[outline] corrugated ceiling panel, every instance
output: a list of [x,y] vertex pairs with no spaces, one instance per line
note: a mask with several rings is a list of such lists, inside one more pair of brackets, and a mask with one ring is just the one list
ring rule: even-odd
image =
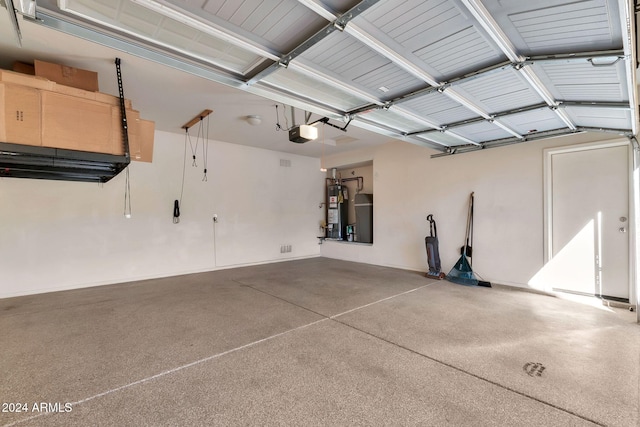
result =
[[374,110],[360,116],[363,118],[373,122],[378,123],[401,132],[412,132],[429,129],[427,125],[404,115],[397,113],[392,110]]
[[631,129],[631,115],[630,110],[592,107],[564,107],[565,111],[577,126],[588,127],[596,127],[610,129],[622,129],[627,130]]
[[306,75],[291,69],[280,69],[266,77],[263,81],[267,83],[287,91],[293,94],[303,96],[310,100],[319,102],[335,108],[342,111],[348,111],[369,104],[369,102],[346,92],[340,90],[334,86],[321,82]]
[[477,78],[465,81],[458,85],[454,85],[453,89],[468,97],[474,103],[489,113],[494,113],[505,112],[514,109],[537,104],[543,102],[542,98],[537,94],[518,72],[511,68],[507,68],[484,75],[482,75]]
[[541,109],[500,117],[501,122],[522,135],[534,132],[538,132],[551,130],[565,128],[566,124],[559,118],[557,114],[547,107]]
[[620,102],[628,100],[628,94],[624,67],[626,61],[620,61],[614,65],[606,66],[594,66],[586,61],[582,63],[571,63],[563,62],[534,64],[534,70],[552,92],[558,100],[575,101],[603,101]]
[[[246,51],[175,20],[166,17],[156,12],[128,1],[123,1],[120,7],[115,2],[116,12],[112,17],[112,10],[98,2],[86,0],[81,1],[73,0],[67,2],[67,10],[73,13],[79,13],[95,21],[148,41],[186,54],[195,56],[199,59],[236,73],[242,73],[262,58]],[[105,11],[108,15],[100,13]]]
[[157,40],[169,45],[171,45],[183,49],[188,48],[201,33],[201,32],[179,22],[168,19],[164,19],[154,35]]
[[262,57],[243,50],[209,35],[202,33],[190,47],[191,51],[200,56],[206,58],[211,58],[212,62],[223,65],[242,74],[253,64],[262,59]]
[[470,26],[437,41],[413,52],[419,58],[437,70],[441,75],[442,79],[446,80],[456,76],[460,76],[471,71],[480,69],[487,65],[499,62],[505,58],[491,45],[487,41],[475,28]]
[[[204,3],[199,15],[204,17],[208,14],[215,16],[226,22],[231,30],[241,29],[256,36],[260,39],[268,41],[283,54],[290,51],[324,26],[328,22],[295,0],[278,0],[262,1],[248,0],[242,1],[210,0],[199,4]],[[175,5],[185,8],[184,1],[172,0]]]
[[529,10],[519,13],[512,13],[509,17],[513,24],[529,47],[533,50],[552,50],[557,46],[565,46],[588,45],[594,40],[612,40],[613,36],[610,27],[610,22],[613,17],[609,16],[605,1],[601,0],[569,1],[550,7],[531,8],[531,3],[527,4]]
[[424,96],[416,98],[403,102],[397,104],[441,125],[462,121],[477,117],[477,114],[438,92],[433,92]]
[[120,10],[113,23],[116,25],[122,25],[126,29],[134,34],[146,37],[153,37],[161,23],[168,19],[159,14],[142,7],[136,4],[125,2]]
[[381,1],[362,15],[367,20],[401,44],[410,48],[415,49],[425,45],[425,38],[432,37],[440,38],[442,33],[449,34],[452,30],[456,32],[468,25],[464,16],[455,4],[455,2],[439,0],[409,0],[400,2]]
[[452,135],[448,133],[442,132],[430,132],[424,134],[416,135],[417,138],[422,139],[426,139],[441,145],[448,147],[453,147],[465,145],[469,144],[463,140]]
[[451,132],[469,139],[478,143],[493,140],[514,137],[511,134],[491,123],[486,121],[476,123],[462,126],[451,129]]
[[115,1],[109,2],[97,2],[94,0],[67,0],[66,5],[67,9],[81,13],[87,16],[100,16],[114,20],[117,18],[119,7],[119,3]]
[[[412,113],[440,126],[474,118],[478,115],[446,96],[454,92],[489,114],[500,113],[544,102],[519,72],[509,67],[489,72],[458,82],[454,78],[502,62],[506,59],[461,0],[399,0],[378,2],[354,19],[353,25],[423,71],[429,80],[454,82],[443,94],[435,92],[395,104],[388,110],[373,110],[362,118],[402,132],[424,131],[429,126],[412,116]],[[426,83],[348,33],[335,31],[295,59],[289,69],[279,69],[264,79],[264,84],[279,88],[286,96],[323,104],[341,111],[349,111],[369,104],[372,100],[390,100],[427,87]],[[519,54],[528,55],[621,49],[623,31],[618,8],[627,3],[619,0],[478,0],[483,4]],[[296,0],[161,0],[157,4],[179,10],[190,17],[277,56],[298,46],[327,24],[326,20]],[[261,63],[261,57],[187,25],[129,1],[87,0],[66,0],[68,8],[95,21],[180,53],[209,62],[234,73],[242,74]],[[530,67],[557,101],[629,102],[625,61],[609,66],[595,67],[585,61],[540,61]],[[631,129],[631,110],[592,107],[565,107],[566,112],[577,126],[619,129]],[[565,125],[552,110],[544,108],[499,118],[505,125],[522,134],[561,128]],[[452,132],[477,142],[513,137],[495,124],[484,121],[452,128]],[[318,5],[326,5],[341,14],[356,4],[358,0],[317,0]],[[294,65],[303,65],[328,77],[324,81],[296,71]],[[465,144],[445,133],[433,133],[432,137],[451,145]],[[354,91],[341,90],[339,83],[352,86]],[[396,111],[400,107],[411,113],[403,116]]]
[[[426,83],[416,78],[366,46],[354,38],[341,32],[335,32],[305,52],[300,58],[306,62],[322,69],[324,73],[333,75],[345,82],[351,83],[377,97],[391,98],[419,88],[425,87]],[[385,91],[379,89],[383,87],[389,90]]]
[[482,0],[484,5],[513,44],[519,53],[526,55],[565,53],[613,49],[622,48],[622,33],[619,23],[618,1],[608,0],[537,0],[533,2],[518,0]]
[[427,65],[427,69],[435,79],[443,81],[504,60],[502,53],[480,32],[476,28],[477,24],[457,1],[429,0],[411,0],[402,2],[380,2],[362,15],[368,22]]

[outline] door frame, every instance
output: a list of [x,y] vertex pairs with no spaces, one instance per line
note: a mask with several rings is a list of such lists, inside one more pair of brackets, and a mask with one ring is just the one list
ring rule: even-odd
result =
[[[636,234],[638,218],[638,184],[634,178],[635,152],[632,142],[625,138],[550,148],[544,149],[543,176],[544,181],[543,198],[543,241],[544,265],[552,259],[552,234],[553,230],[552,217],[553,208],[552,195],[552,172],[551,161],[553,155],[599,149],[623,146],[627,147],[628,153],[628,166],[627,170],[628,182],[628,190],[629,218],[628,222],[629,232],[628,246],[629,284],[629,300],[631,305],[640,300],[640,283],[637,272],[638,262],[636,258],[637,250],[637,241]],[[554,293],[553,289],[545,289],[546,292]],[[640,322],[640,313],[637,314],[639,324]]]

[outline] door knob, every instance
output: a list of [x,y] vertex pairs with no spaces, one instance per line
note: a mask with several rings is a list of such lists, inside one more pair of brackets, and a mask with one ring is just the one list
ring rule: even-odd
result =
[[620,227],[619,230],[620,233],[626,233],[626,231],[627,231],[625,227]]

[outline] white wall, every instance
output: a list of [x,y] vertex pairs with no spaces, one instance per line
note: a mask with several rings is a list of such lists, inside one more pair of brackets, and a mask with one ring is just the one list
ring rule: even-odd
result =
[[527,287],[529,281],[543,266],[543,148],[610,139],[605,134],[581,134],[571,136],[521,144],[434,159],[430,158],[433,151],[406,143],[390,143],[375,149],[324,159],[328,169],[373,159],[374,177],[373,187],[374,201],[374,244],[368,247],[346,243],[327,241],[322,246],[321,252],[323,256],[421,271],[428,271],[424,238],[430,232],[426,216],[433,213],[437,226],[443,270],[446,274],[460,256],[459,249],[464,243],[469,194],[475,192],[473,259],[473,269],[478,276],[495,283]]
[[[431,160],[432,151],[406,143],[390,143],[381,147],[324,159],[328,168],[373,161],[374,225],[374,244],[370,246],[328,241],[317,245],[318,225],[325,215],[318,207],[323,198],[325,177],[316,159],[214,141],[209,142],[208,182],[202,182],[203,158],[199,148],[198,168],[192,168],[189,147],[180,224],[172,224],[173,200],[180,197],[184,136],[156,131],[154,160],[152,164],[134,162],[130,167],[133,218],[124,219],[124,173],[103,185],[99,184],[0,178],[0,298],[27,294],[205,271],[233,266],[323,255],[335,258],[422,271],[428,270],[423,238],[430,232],[425,216],[432,213],[437,221],[443,270],[447,271],[457,259],[463,242],[469,192],[475,191],[474,271],[486,280],[524,287],[543,265],[543,149],[606,139],[603,135],[593,134],[551,139]],[[292,245],[292,253],[280,254],[280,245]],[[290,167],[280,167],[280,158],[292,161]],[[212,214],[218,214],[219,221],[214,229]]]
[[[209,141],[208,182],[203,182],[202,142],[198,151],[198,168],[191,168],[191,152],[187,147],[187,163],[180,224],[172,224],[173,202],[180,197],[184,144],[184,136],[156,131],[153,164],[134,162],[130,165],[132,218],[124,219],[124,172],[105,184],[0,178],[0,298],[28,294],[212,270],[232,265],[257,263],[320,255],[317,241],[318,225],[323,213],[318,207],[322,197],[324,174],[320,172],[318,159],[298,156],[214,141]],[[280,244],[291,244],[292,252],[280,254]],[[280,159],[291,160],[291,167],[280,167]],[[218,214],[219,220],[214,233],[213,214]]]

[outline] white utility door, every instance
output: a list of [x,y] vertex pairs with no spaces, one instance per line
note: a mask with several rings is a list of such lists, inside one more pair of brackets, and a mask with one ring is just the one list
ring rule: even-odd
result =
[[577,151],[561,151],[551,154],[551,195],[550,242],[549,251],[554,273],[553,290],[607,297],[629,301],[629,206],[628,145],[618,145],[605,147],[588,148]]

